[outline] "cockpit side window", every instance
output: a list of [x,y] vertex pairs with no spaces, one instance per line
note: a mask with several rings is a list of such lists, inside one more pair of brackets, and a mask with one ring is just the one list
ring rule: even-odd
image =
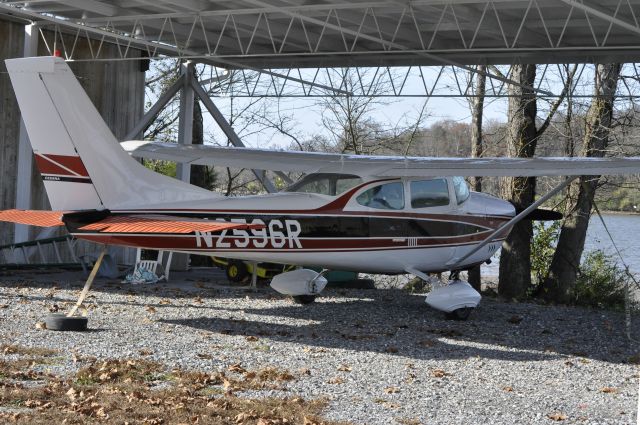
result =
[[470,197],[470,192],[467,184],[464,178],[459,176],[455,176],[457,177],[453,177],[454,190],[456,195],[457,204],[459,205],[466,201]]
[[357,196],[356,200],[360,205],[371,208],[382,209],[400,210],[404,208],[404,186],[402,182],[395,182],[376,186],[369,189]]
[[335,196],[345,192],[363,182],[359,176],[346,174],[320,173],[316,173],[307,175],[284,190],[287,192],[312,193]]
[[446,179],[432,179],[428,180],[410,181],[411,197],[411,208],[422,208],[444,206],[448,206],[450,201],[448,185]]

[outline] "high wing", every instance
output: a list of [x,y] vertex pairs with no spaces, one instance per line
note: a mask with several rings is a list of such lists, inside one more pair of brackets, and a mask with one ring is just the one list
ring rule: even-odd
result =
[[[187,219],[165,215],[140,215],[115,215],[106,217],[92,223],[82,225],[77,228],[83,231],[93,231],[101,233],[159,233],[186,234],[194,232],[216,232],[233,229],[255,229],[265,227],[261,225],[215,221],[199,219]],[[11,210],[0,211],[0,221],[44,227],[64,226],[64,212],[58,211]],[[76,216],[83,212],[71,213]]]
[[640,174],[640,157],[601,158],[565,157],[511,158],[506,157],[492,158],[446,158],[424,157],[373,156],[245,148],[219,147],[207,145],[180,145],[160,142],[129,141],[121,143],[122,147],[134,157],[182,162],[197,165],[218,165],[231,167],[301,172],[306,174],[319,172],[334,173],[343,173],[373,176],[530,176],[616,175]]

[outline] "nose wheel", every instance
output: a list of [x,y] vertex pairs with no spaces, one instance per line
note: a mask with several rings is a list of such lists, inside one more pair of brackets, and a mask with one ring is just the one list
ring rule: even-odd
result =
[[298,295],[296,296],[292,296],[294,303],[304,305],[310,304],[314,302],[315,302],[316,296],[317,295]]
[[475,308],[469,307],[463,307],[465,308],[461,308],[445,313],[445,317],[450,320],[464,321],[468,319],[471,313],[474,309]]

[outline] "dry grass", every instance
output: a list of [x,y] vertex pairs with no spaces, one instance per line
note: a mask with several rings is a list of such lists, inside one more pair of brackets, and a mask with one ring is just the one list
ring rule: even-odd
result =
[[[236,396],[235,392],[268,388],[278,388],[286,382],[296,379],[294,375],[276,368],[268,368],[252,371],[237,365],[230,367],[229,373],[217,372],[212,374],[194,371],[169,370],[161,364],[143,359],[105,360],[88,359],[80,370],[73,376],[65,377],[43,374],[32,370],[44,357],[31,357],[0,363],[0,423],[35,424],[65,423],[70,424],[98,423],[169,424],[187,423],[191,424],[304,425],[337,424],[318,417],[326,405],[324,400],[305,400],[299,397],[253,399]],[[25,380],[42,379],[43,385],[25,385]],[[16,353],[32,356],[34,351],[17,349]]]
[[18,345],[10,344],[2,344],[0,347],[0,351],[4,354],[8,354],[27,355],[39,357],[49,357],[54,356],[59,354],[59,352],[55,350],[46,348],[34,347],[26,347]]

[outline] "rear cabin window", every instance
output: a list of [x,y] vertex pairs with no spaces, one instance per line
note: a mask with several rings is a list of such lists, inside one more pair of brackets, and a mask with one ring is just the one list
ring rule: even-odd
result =
[[467,184],[464,178],[459,176],[453,178],[454,189],[456,196],[457,204],[459,205],[466,201],[470,197],[470,192]]
[[357,196],[356,200],[360,205],[371,208],[382,209],[400,210],[404,208],[404,190],[402,182],[395,182],[380,185],[369,189]]
[[429,179],[431,180],[410,181],[411,195],[411,208],[425,208],[430,207],[445,206],[449,205],[449,193],[447,181],[446,179]]
[[325,173],[316,173],[307,175],[286,189],[287,192],[313,193],[334,196],[338,195],[362,183],[362,179],[355,175]]

